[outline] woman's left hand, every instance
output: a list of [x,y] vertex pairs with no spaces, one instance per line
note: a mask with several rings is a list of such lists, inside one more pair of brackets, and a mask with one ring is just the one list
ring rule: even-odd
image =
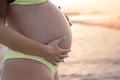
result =
[[46,59],[55,65],[57,65],[57,63],[62,62],[64,62],[64,58],[67,58],[68,57],[68,53],[72,50],[68,49],[64,49],[60,48],[58,44],[59,44],[65,40],[64,37],[62,37],[57,39],[53,41],[52,41],[45,46],[45,50],[43,50],[47,52],[43,54],[46,55],[45,58]]

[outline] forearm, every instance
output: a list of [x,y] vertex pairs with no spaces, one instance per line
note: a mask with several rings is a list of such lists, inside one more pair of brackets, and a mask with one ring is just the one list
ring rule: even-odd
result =
[[41,54],[46,52],[44,50],[45,46],[43,44],[39,43],[28,38],[27,38],[16,31],[12,29],[9,27],[4,26],[4,24],[0,24],[0,43],[12,49],[13,50],[21,52],[32,55],[43,56],[45,55]]

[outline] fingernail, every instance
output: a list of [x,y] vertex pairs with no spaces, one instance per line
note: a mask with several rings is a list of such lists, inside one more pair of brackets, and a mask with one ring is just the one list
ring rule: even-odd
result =
[[62,37],[64,38],[65,41],[67,38],[67,36]]

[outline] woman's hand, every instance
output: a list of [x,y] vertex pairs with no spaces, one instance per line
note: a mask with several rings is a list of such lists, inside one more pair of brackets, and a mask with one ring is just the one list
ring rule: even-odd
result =
[[60,38],[51,42],[46,45],[46,50],[47,54],[45,55],[46,57],[45,58],[52,63],[52,64],[57,65],[57,63],[62,62],[64,62],[64,58],[68,57],[68,54],[66,53],[70,52],[70,49],[62,49],[57,45],[59,44],[66,39],[63,37],[61,38]]

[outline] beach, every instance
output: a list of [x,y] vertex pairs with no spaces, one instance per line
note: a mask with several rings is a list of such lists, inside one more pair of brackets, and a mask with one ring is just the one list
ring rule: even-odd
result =
[[69,58],[65,60],[65,63],[62,63],[59,68],[60,72],[59,72],[61,76],[60,79],[61,80],[120,80],[120,34],[120,30],[118,29],[110,28],[101,26],[91,25],[85,25],[77,23],[74,23],[72,27],[71,26],[73,36],[72,51],[69,55]]

